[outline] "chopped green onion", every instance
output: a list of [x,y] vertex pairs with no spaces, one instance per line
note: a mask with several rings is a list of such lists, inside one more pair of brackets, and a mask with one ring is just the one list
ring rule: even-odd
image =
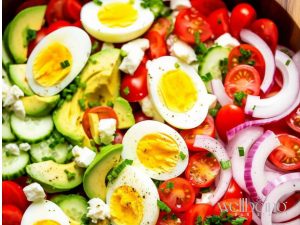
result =
[[251,60],[247,62],[248,65],[253,66],[257,63],[253,60]]
[[180,68],[180,67],[179,63],[176,62],[174,66],[175,66],[176,69]]
[[123,56],[123,58],[127,56],[127,52],[121,49],[120,54],[122,58]]
[[247,60],[251,57],[252,53],[250,50],[246,50],[242,48],[240,48],[241,57],[240,55],[238,58],[239,63],[243,62]]
[[196,225],[202,225],[202,217],[201,216],[197,216],[197,218],[195,224]]
[[27,30],[27,34],[26,38],[28,43],[36,38],[37,31],[36,30],[28,29]]
[[85,110],[86,108],[85,104],[85,100],[83,99],[79,99],[78,102],[79,105],[82,110]]
[[200,191],[202,193],[207,193],[211,191],[210,187],[205,187],[207,188],[201,188]]
[[114,105],[115,104],[111,101],[108,101],[107,104],[108,107],[113,107]]
[[127,165],[132,165],[133,161],[133,160],[126,159],[123,161],[110,171],[106,178],[110,182],[117,178],[118,176],[124,169]]
[[76,174],[65,169],[64,172],[66,173],[68,181],[75,179],[76,175]]
[[228,161],[220,161],[221,166],[223,170],[225,170],[231,168],[231,164],[230,160],[226,160]]
[[239,155],[241,157],[245,155],[245,152],[243,147],[238,147]]
[[291,61],[292,60],[288,59],[285,64],[287,67],[290,63]]
[[238,217],[240,218],[236,218],[236,219],[231,221],[231,224],[234,225],[240,225],[244,224],[244,223],[247,219],[243,217]]
[[234,93],[234,103],[235,103],[239,106],[243,105],[242,104],[242,100],[246,97],[246,94],[242,91]]
[[228,58],[225,58],[219,61],[219,68],[221,72],[222,77],[225,78],[226,75],[228,71]]
[[166,188],[171,189],[175,188],[174,187],[174,183],[172,182],[167,182],[166,187]]
[[181,150],[179,155],[182,161],[183,160],[186,158],[186,154],[184,154]]
[[208,82],[212,80],[213,78],[212,74],[209,72],[208,73],[202,76],[200,76],[201,78],[204,82]]
[[66,96],[66,101],[71,101],[73,96],[69,94]]
[[62,69],[64,69],[70,66],[70,64],[68,60],[66,60],[62,62],[61,61],[60,65]]
[[123,93],[126,95],[128,95],[130,92],[130,90],[128,86],[127,86],[123,89]]
[[159,200],[157,200],[157,205],[161,211],[164,211],[168,213],[171,212],[171,209],[163,202]]
[[93,2],[99,6],[101,6],[103,4],[101,0],[93,0]]
[[255,110],[256,106],[255,104],[252,108],[252,110]]

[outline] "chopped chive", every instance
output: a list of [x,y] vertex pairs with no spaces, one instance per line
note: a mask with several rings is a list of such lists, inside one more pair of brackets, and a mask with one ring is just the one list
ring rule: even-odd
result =
[[223,170],[225,170],[231,168],[231,164],[230,160],[226,160],[228,161],[220,161],[221,166]]
[[181,150],[179,155],[182,161],[183,160],[186,158],[186,154],[184,154]]
[[93,0],[93,2],[99,6],[101,6],[103,4],[101,0]]
[[200,76],[201,78],[204,82],[208,82],[212,80],[213,78],[212,74],[209,72],[208,73],[202,76]]
[[108,101],[107,104],[108,107],[113,107],[114,105],[115,104],[111,101]]
[[252,110],[255,110],[256,106],[255,104],[252,108]]
[[239,155],[241,157],[245,155],[245,152],[243,147],[238,147]]
[[200,191],[202,193],[207,193],[211,191],[210,187],[205,187],[207,188],[201,188]]
[[166,188],[171,189],[175,188],[174,187],[174,183],[172,182],[167,182],[166,187]]
[[60,65],[62,69],[66,68],[70,66],[70,64],[68,60],[66,60],[62,62],[61,61]]
[[123,56],[123,58],[127,56],[127,52],[121,49],[120,54],[122,58]]
[[106,178],[110,182],[117,178],[118,176],[124,169],[127,165],[132,165],[133,161],[133,160],[126,159],[123,161],[115,167],[110,171]]
[[292,60],[288,59],[285,64],[287,67],[290,63],[291,61]]
[[71,101],[73,96],[69,94],[66,96],[66,101]]
[[174,65],[176,69],[180,68],[180,66],[178,62],[177,61]]
[[27,34],[26,38],[28,43],[36,38],[37,31],[36,30],[28,29],[27,30]]
[[242,100],[246,97],[246,94],[242,91],[234,93],[234,103],[238,105],[239,106],[243,105],[242,104]]
[[78,102],[79,105],[82,110],[85,110],[86,108],[85,104],[85,100],[83,99],[79,99]]
[[168,213],[171,212],[171,209],[163,202],[159,200],[157,200],[157,205],[161,211],[164,211]]
[[128,86],[127,86],[123,89],[123,93],[126,95],[128,95],[130,92],[130,90]]

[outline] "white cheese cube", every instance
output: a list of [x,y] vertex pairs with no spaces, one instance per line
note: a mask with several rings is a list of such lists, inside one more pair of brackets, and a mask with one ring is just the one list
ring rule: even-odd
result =
[[82,148],[76,145],[76,146],[73,147],[72,152],[72,153],[75,158],[74,160],[77,166],[84,168],[88,167],[92,162],[94,159],[96,155],[96,153],[88,148],[86,147]]
[[137,48],[135,49],[139,49],[143,51],[144,51],[148,49],[150,45],[149,40],[145,38],[138,38],[140,39],[136,39],[127,43],[123,45],[121,49],[124,51],[129,52],[133,50],[131,49]]
[[114,139],[114,135],[116,130],[116,120],[114,119],[100,119],[98,126],[98,129],[100,137],[100,141],[104,144],[106,145],[111,143]]
[[170,2],[170,6],[172,10],[183,8],[183,7],[190,8],[191,6],[190,0],[171,0]]
[[40,184],[35,182],[23,188],[23,190],[26,196],[28,201],[36,202],[37,201],[43,200],[46,196],[44,190]]
[[229,34],[230,33],[226,33],[222,35],[217,38],[214,43],[219,45],[223,47],[232,48],[236,47],[236,46],[240,45],[240,42]]
[[23,143],[19,144],[19,149],[22,151],[29,151],[31,149],[31,145],[27,143]]
[[17,144],[13,143],[8,143],[10,144],[5,145],[6,152],[11,155],[15,155],[16,156],[20,155],[20,150]]
[[6,90],[5,96],[3,96],[4,100],[3,98],[3,107],[10,106],[14,104],[20,97],[24,96],[24,94],[23,92],[18,86],[14,85],[13,86]]
[[11,109],[16,115],[17,116],[20,118],[25,118],[26,113],[25,110],[23,103],[21,100],[17,100],[13,105]]
[[88,201],[89,206],[88,207],[87,217],[91,218],[92,223],[97,223],[99,219],[100,220],[105,220],[106,218],[109,219],[110,217],[110,212],[109,207],[105,202],[98,198],[94,198]]

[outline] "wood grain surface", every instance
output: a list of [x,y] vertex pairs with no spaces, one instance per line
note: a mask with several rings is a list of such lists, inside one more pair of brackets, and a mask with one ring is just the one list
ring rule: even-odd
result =
[[278,2],[285,8],[292,17],[294,20],[298,25],[300,28],[300,0],[275,0]]

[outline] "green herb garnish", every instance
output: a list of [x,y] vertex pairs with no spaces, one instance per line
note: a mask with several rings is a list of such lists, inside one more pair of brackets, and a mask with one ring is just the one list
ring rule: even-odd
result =
[[290,63],[291,61],[292,60],[288,59],[285,64],[287,67]]
[[238,105],[239,106],[243,105],[242,104],[243,99],[247,96],[243,91],[238,92],[234,93],[234,103]]
[[221,166],[223,170],[225,170],[231,168],[231,161],[229,160],[225,161],[220,161]]
[[241,56],[238,57],[238,62],[241,63],[248,60],[251,57],[252,53],[250,50],[245,50],[247,49],[240,48],[239,51],[240,49]]
[[174,65],[174,66],[176,69],[180,68],[180,65],[177,61]]
[[36,38],[37,31],[36,30],[28,29],[27,30],[27,37],[26,35],[27,43],[28,43]]
[[202,76],[200,74],[201,79],[205,82],[208,82],[212,80],[213,78],[212,74],[209,72],[208,73]]
[[239,155],[241,157],[245,155],[245,152],[243,147],[238,147]]
[[93,0],[93,2],[99,6],[101,6],[103,4],[101,0]]
[[205,187],[207,188],[201,188],[200,191],[202,193],[207,193],[211,191],[210,187]]
[[76,174],[65,169],[64,172],[66,173],[68,181],[70,181],[74,179],[75,179],[76,175]]
[[168,213],[171,212],[171,209],[163,202],[159,200],[157,200],[157,205],[161,211],[164,211]]
[[86,109],[85,100],[84,99],[80,99],[79,98],[78,103],[80,107],[83,111]]
[[106,177],[109,182],[110,182],[117,178],[118,176],[123,170],[127,165],[132,165],[133,161],[133,160],[126,159],[123,161],[115,167],[108,173],[107,177]]
[[128,95],[130,92],[130,90],[128,86],[127,86],[123,89],[123,93],[126,95]]
[[228,58],[225,58],[219,61],[219,68],[221,72],[222,78],[224,79],[228,71]]
[[201,216],[197,216],[195,223],[195,225],[202,225],[202,217]]
[[64,69],[70,66],[70,64],[68,60],[66,60],[62,62],[61,61],[60,65],[62,69]]
[[179,155],[182,161],[183,160],[186,158],[186,154],[184,154],[181,150]]
[[175,188],[174,187],[174,183],[172,182],[167,182],[166,187],[166,188],[171,189]]
[[149,8],[152,12],[154,14],[155,18],[161,17],[165,17],[170,15],[171,11],[169,7],[166,6],[162,0],[142,0],[141,5],[144,8]]

